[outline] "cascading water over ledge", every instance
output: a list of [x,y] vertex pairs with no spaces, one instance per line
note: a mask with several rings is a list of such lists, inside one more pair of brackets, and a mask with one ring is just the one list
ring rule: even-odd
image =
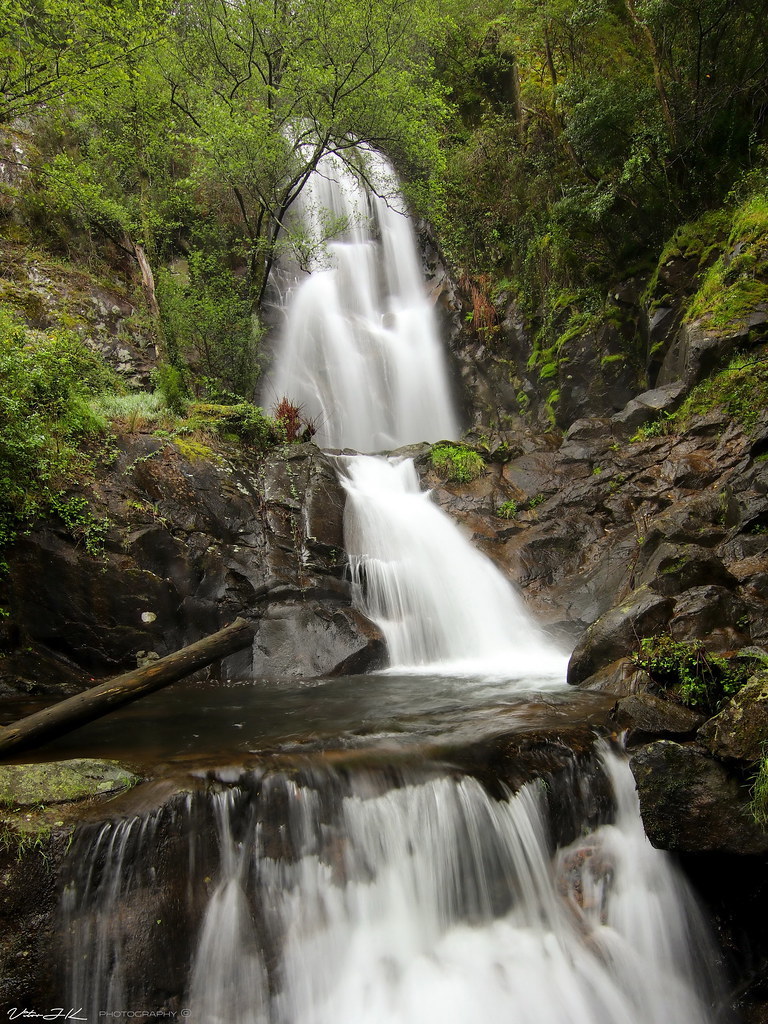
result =
[[568,658],[556,650],[525,611],[522,600],[493,564],[466,541],[456,523],[432,502],[428,493],[421,491],[413,460],[396,458],[340,457],[343,470],[342,481],[348,496],[345,511],[345,542],[361,608],[379,627],[385,636],[392,667],[402,670],[437,670],[445,674],[498,675],[525,681],[528,687],[563,683]]
[[[643,832],[628,765],[606,751],[587,777],[575,765],[569,778],[529,783],[499,802],[475,780],[427,768],[397,777],[392,769],[244,776],[171,810],[171,828],[158,814],[102,827],[89,846],[84,835],[74,853],[63,924],[72,941],[69,1000],[95,1014],[143,1005],[189,1007],[194,1024],[451,1024],[497,1020],[528,1024],[712,1024],[717,1018],[710,1006],[717,998],[712,951],[685,886],[664,854],[652,849]],[[142,972],[135,950],[161,960],[176,944],[175,928],[181,931],[181,948],[195,935],[196,952],[184,978],[170,966]],[[169,855],[176,865],[176,896],[158,904],[155,890]],[[558,851],[552,821],[567,808],[564,844]]]

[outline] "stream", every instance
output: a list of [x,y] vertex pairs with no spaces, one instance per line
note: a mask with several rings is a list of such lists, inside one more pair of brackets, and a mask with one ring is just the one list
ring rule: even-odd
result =
[[[284,317],[266,395],[290,398],[317,427],[316,441],[332,451],[347,495],[345,538],[356,603],[386,637],[390,667],[367,675],[301,681],[241,680],[225,686],[186,682],[48,745],[47,755],[115,756],[153,775],[173,774],[175,790],[143,806],[127,800],[121,816],[81,826],[67,861],[61,919],[68,1005],[83,1007],[89,1018],[180,1014],[198,1024],[699,1024],[723,1020],[716,953],[689,889],[669,857],[651,848],[643,832],[632,776],[618,746],[591,740],[554,760],[546,756],[546,737],[603,723],[612,699],[565,687],[566,656],[533,621],[513,586],[422,491],[411,461],[377,454],[411,442],[459,437],[441,345],[394,172],[379,154],[362,153],[373,192],[331,155],[323,159],[292,217],[316,243],[307,264],[284,258],[274,285]],[[489,764],[509,765],[515,734],[534,751],[521,778],[512,769],[491,778]]]

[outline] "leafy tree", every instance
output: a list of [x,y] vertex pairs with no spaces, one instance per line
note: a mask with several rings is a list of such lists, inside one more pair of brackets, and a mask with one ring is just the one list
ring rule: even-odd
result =
[[281,0],[244,0],[235,6],[222,0],[187,0],[175,23],[175,44],[164,65],[172,103],[188,117],[199,183],[213,191],[228,189],[234,197],[248,241],[250,283],[255,302],[261,301],[280,233],[287,230],[286,215],[324,154],[334,153],[365,177],[366,170],[360,146],[380,147],[400,162],[428,176],[441,166],[438,131],[442,113],[440,94],[431,76],[426,46],[434,21],[427,4],[392,0],[307,0],[296,7]]
[[168,5],[162,0],[112,0],[109,4],[96,0],[0,0],[0,125],[5,125],[51,101],[77,101],[87,89],[99,89],[106,74],[152,44],[160,32]]

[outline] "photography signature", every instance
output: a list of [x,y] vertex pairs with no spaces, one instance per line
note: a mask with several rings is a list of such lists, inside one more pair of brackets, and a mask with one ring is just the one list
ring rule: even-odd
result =
[[41,1012],[24,1008],[18,1008],[14,1007],[7,1011],[9,1021],[35,1019],[45,1021],[55,1021],[59,1020],[70,1021],[88,1021],[87,1017],[83,1015],[83,1008],[66,1010],[63,1008],[53,1008],[49,1010]]

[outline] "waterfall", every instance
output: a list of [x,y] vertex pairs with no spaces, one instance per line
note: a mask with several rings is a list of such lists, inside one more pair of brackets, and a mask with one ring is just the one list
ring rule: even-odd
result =
[[[181,1015],[193,1024],[463,1024],[501,1021],[526,1024],[715,1024],[718,995],[716,959],[686,885],[666,855],[653,849],[644,835],[632,776],[626,763],[605,749],[601,760],[526,784],[494,796],[474,777],[431,761],[409,770],[302,761],[286,771],[215,772],[207,787],[167,809],[79,833],[68,861],[72,875],[61,907],[69,957],[69,1005],[87,1007],[90,1017]],[[313,271],[288,287],[281,345],[270,386],[275,397],[287,396],[318,422],[321,443],[368,452],[409,441],[457,436],[440,349],[418,269],[411,226],[395,200],[384,201],[328,156],[317,170],[299,211],[311,240],[342,215],[344,230],[312,257]],[[442,673],[495,674],[509,680],[563,678],[565,662],[531,621],[510,585],[420,488],[412,459],[337,455],[347,496],[346,537],[357,601],[385,632],[394,667]],[[368,153],[370,175],[392,176],[382,158]]]
[[[395,173],[380,154],[365,154],[368,176],[388,198],[367,187],[334,156],[324,157],[302,194],[295,218],[308,238],[319,239],[328,225],[343,224],[343,230],[311,261],[310,272],[285,289],[285,316],[268,391],[297,403],[318,425],[318,442],[368,452],[417,441],[456,437],[458,428],[450,403],[447,376],[433,313],[418,262],[413,229],[395,187]],[[492,563],[473,548],[457,527],[420,490],[412,461],[362,457],[340,459],[341,478],[348,495],[345,517],[345,541],[354,578],[358,606],[380,627],[386,639],[391,667],[477,675],[495,674],[519,680],[565,679],[566,661],[530,619],[514,590]],[[281,270],[283,283],[297,273],[293,263]]]
[[[297,201],[293,222],[302,238],[310,239],[307,273],[289,261],[281,276],[285,279],[284,322],[278,342],[275,367],[268,381],[262,402],[267,406],[286,395],[317,427],[316,442],[323,446],[368,452],[395,448],[414,441],[433,441],[457,436],[458,426],[452,410],[447,377],[434,312],[420,272],[412,224],[393,185],[395,174],[381,154],[370,152],[359,155],[365,159],[367,174],[378,190],[366,189],[337,156],[325,155]],[[337,233],[327,244],[321,244],[325,233],[335,228]]]
[[[594,764],[590,783],[573,775],[569,787],[535,781],[497,801],[475,779],[425,771],[395,778],[393,770],[245,778],[229,789],[200,797],[210,829],[215,824],[218,851],[205,858],[200,851],[201,814],[187,830],[190,893],[209,885],[209,902],[198,924],[198,948],[181,997],[161,979],[172,1005],[186,1007],[192,1024],[453,1024],[497,1020],[526,1024],[705,1024],[712,1021],[712,953],[685,886],[666,855],[653,849],[643,834],[630,769],[606,750],[603,768]],[[86,917],[114,911],[114,891],[123,892],[122,917],[139,921],[147,883],[162,855],[150,844],[131,877],[145,880],[130,893],[117,855],[106,863],[98,886],[88,865],[98,859],[99,850],[80,850],[70,912]],[[93,998],[104,982],[81,970],[72,1003],[110,1010],[146,1005],[146,980],[130,968],[125,936],[115,929],[100,936],[107,948],[81,941],[75,955],[88,964],[98,955],[122,981],[111,1003]],[[157,946],[175,942],[172,932],[148,929],[144,941],[148,960]],[[552,814],[562,819],[565,801],[574,824],[558,850]],[[600,787],[613,789],[613,807],[597,811]]]
[[386,639],[391,665],[400,669],[428,668],[442,673],[495,674],[521,680],[541,680],[549,676],[561,684],[566,668],[566,657],[554,650],[524,609],[522,601],[494,565],[465,539],[455,522],[432,502],[428,493],[421,492],[413,461],[344,457],[342,481],[348,496],[345,511],[345,539],[360,606],[380,627]]

